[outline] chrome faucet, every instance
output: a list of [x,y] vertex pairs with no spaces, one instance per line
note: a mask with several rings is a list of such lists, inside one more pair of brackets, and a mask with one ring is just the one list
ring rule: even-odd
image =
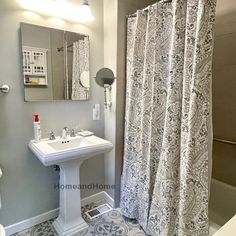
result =
[[49,140],[55,140],[56,139],[53,131],[51,131],[49,135]]
[[64,127],[62,131],[61,139],[62,137],[62,139],[66,139],[68,135],[68,131],[69,131],[68,127]]
[[70,137],[76,137],[75,131],[76,130],[72,129],[70,135]]

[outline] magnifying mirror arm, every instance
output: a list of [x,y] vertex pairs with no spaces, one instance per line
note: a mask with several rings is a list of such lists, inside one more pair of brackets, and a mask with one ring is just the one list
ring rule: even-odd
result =
[[104,99],[105,97],[104,105],[106,109],[109,108],[113,107],[112,106],[111,96],[111,92],[112,88],[111,85],[107,84],[104,84]]

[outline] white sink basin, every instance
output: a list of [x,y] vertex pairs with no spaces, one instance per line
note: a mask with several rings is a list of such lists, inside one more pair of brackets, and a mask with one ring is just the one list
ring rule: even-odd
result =
[[56,140],[51,141],[47,139],[42,140],[38,143],[36,143],[32,140],[29,144],[29,147],[32,151],[45,166],[55,165],[59,165],[59,164],[70,160],[77,159],[84,160],[97,155],[110,151],[113,147],[112,143],[110,142],[95,136],[83,137],[78,136],[76,137],[70,137],[67,139],[62,139],[57,137]]
[[79,235],[80,232],[88,228],[88,224],[84,220],[81,215],[80,188],[80,167],[83,161],[91,157],[110,151],[113,147],[112,143],[110,142],[95,136],[83,137],[78,136],[73,138],[63,139],[57,137],[56,140],[51,141],[46,139],[42,140],[38,143],[30,140],[29,147],[32,151],[45,166],[56,165],[60,165],[60,198],[59,215],[53,224],[59,236],[66,236]]

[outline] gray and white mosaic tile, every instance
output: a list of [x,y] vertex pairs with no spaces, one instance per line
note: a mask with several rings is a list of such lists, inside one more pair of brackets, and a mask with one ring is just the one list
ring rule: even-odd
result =
[[[108,212],[103,215],[91,220],[88,219],[84,213],[83,216],[88,223],[89,224],[89,228],[75,236],[144,236],[146,235],[141,228],[135,221],[124,218],[121,213],[120,209],[115,209]],[[16,234],[11,236],[57,236],[57,234],[52,226],[53,220],[51,220],[38,225],[31,228]],[[101,202],[97,203],[93,203],[82,208],[83,213],[103,203]]]

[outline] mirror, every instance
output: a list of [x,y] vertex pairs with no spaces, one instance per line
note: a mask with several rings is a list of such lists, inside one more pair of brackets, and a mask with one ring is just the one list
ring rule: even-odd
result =
[[113,71],[108,68],[101,68],[97,73],[95,79],[97,84],[102,87],[104,88],[104,105],[106,109],[112,107],[111,95],[112,85],[114,83],[115,77]]
[[108,68],[103,68],[99,70],[96,75],[96,82],[99,86],[104,87],[104,85],[112,85],[115,79],[115,77],[113,71]]
[[25,93],[25,101],[41,101],[64,100],[89,100],[90,78],[90,63],[89,48],[90,48],[88,35],[39,26],[25,23],[21,23],[21,35],[23,64],[23,78]]

